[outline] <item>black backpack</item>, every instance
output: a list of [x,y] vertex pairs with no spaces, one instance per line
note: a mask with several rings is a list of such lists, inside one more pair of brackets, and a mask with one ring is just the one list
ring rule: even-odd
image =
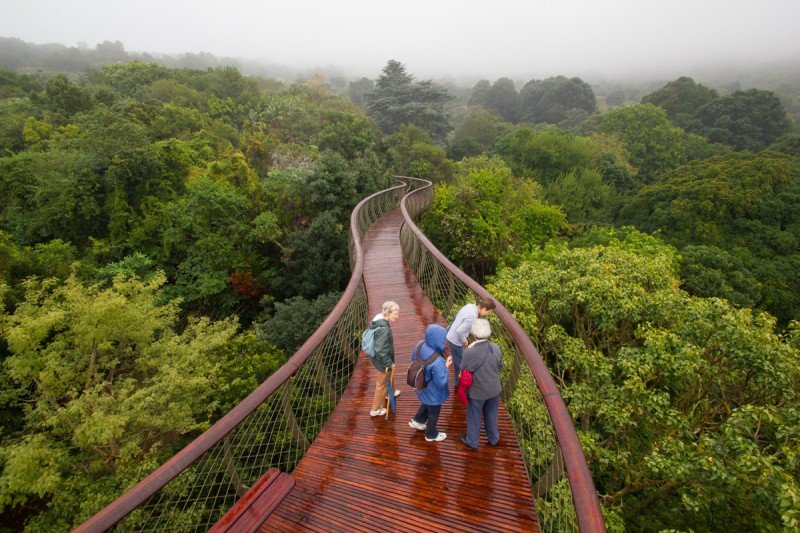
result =
[[409,386],[417,392],[421,392],[426,388],[428,383],[425,377],[425,368],[434,361],[440,355],[438,351],[436,351],[424,362],[420,361],[420,357],[421,347],[424,341],[419,341],[414,350],[416,356],[409,366],[407,372],[407,385]]

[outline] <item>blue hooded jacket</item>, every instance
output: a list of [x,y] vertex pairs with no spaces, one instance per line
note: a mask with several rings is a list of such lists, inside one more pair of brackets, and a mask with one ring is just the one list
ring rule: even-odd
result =
[[[431,324],[425,330],[425,340],[420,349],[420,360],[425,361],[438,351],[441,356],[425,368],[425,375],[428,385],[422,392],[417,392],[418,399],[422,403],[428,405],[440,405],[446,401],[449,396],[448,379],[448,370],[443,356],[447,330],[439,325]],[[412,354],[412,361],[416,358],[416,349]]]

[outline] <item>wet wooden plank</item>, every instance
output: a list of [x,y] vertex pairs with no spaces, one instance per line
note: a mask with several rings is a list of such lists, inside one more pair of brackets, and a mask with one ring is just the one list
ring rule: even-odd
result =
[[247,532],[256,531],[293,487],[295,483],[291,476],[273,468],[261,477],[225,515],[210,529],[208,533]]
[[407,531],[411,532],[480,530],[485,531],[540,531],[524,466],[508,415],[502,406],[499,413],[500,445],[489,447],[482,431],[479,450],[471,451],[460,442],[459,435],[466,431],[465,412],[452,390],[452,372],[450,377],[451,397],[442,408],[438,429],[447,433],[447,440],[438,443],[426,442],[423,434],[407,425],[419,406],[415,393],[402,382],[414,347],[429,323],[447,324],[427,298],[403,259],[399,241],[399,230],[402,218],[398,209],[375,223],[365,237],[365,281],[369,303],[368,318],[377,314],[383,301],[392,299],[400,305],[400,318],[392,324],[397,364],[396,387],[404,393],[397,399],[397,411],[388,418],[368,416],[374,390],[375,371],[367,357],[362,354],[349,385],[329,420],[292,474],[296,484],[263,524],[261,531]]

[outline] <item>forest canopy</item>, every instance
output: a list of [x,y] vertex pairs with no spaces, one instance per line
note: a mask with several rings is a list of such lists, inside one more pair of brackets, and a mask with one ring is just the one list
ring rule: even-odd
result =
[[[38,48],[3,39],[0,75],[0,520],[33,531],[69,531],[157,467],[231,408],[281,365],[327,315],[350,277],[347,231],[348,215],[360,199],[391,184],[393,173],[433,180],[436,199],[419,224],[442,252],[504,302],[539,348],[558,384],[587,455],[609,530],[779,531],[800,528],[799,419],[800,325],[800,144],[789,94],[754,87],[726,90],[681,77],[645,94],[590,83],[578,77],[480,80],[470,88],[417,79],[394,58],[373,79],[331,80],[314,75],[295,83],[246,75],[209,57],[186,57],[182,68],[127,53],[120,43],[103,43],[94,50]],[[531,411],[532,396],[511,407]]]

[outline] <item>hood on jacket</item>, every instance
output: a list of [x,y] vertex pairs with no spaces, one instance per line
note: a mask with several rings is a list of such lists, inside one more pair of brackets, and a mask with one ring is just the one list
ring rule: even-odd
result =
[[426,360],[436,351],[443,355],[446,340],[447,330],[443,327],[435,324],[431,324],[427,326],[425,333],[425,343],[421,350],[421,360]]

